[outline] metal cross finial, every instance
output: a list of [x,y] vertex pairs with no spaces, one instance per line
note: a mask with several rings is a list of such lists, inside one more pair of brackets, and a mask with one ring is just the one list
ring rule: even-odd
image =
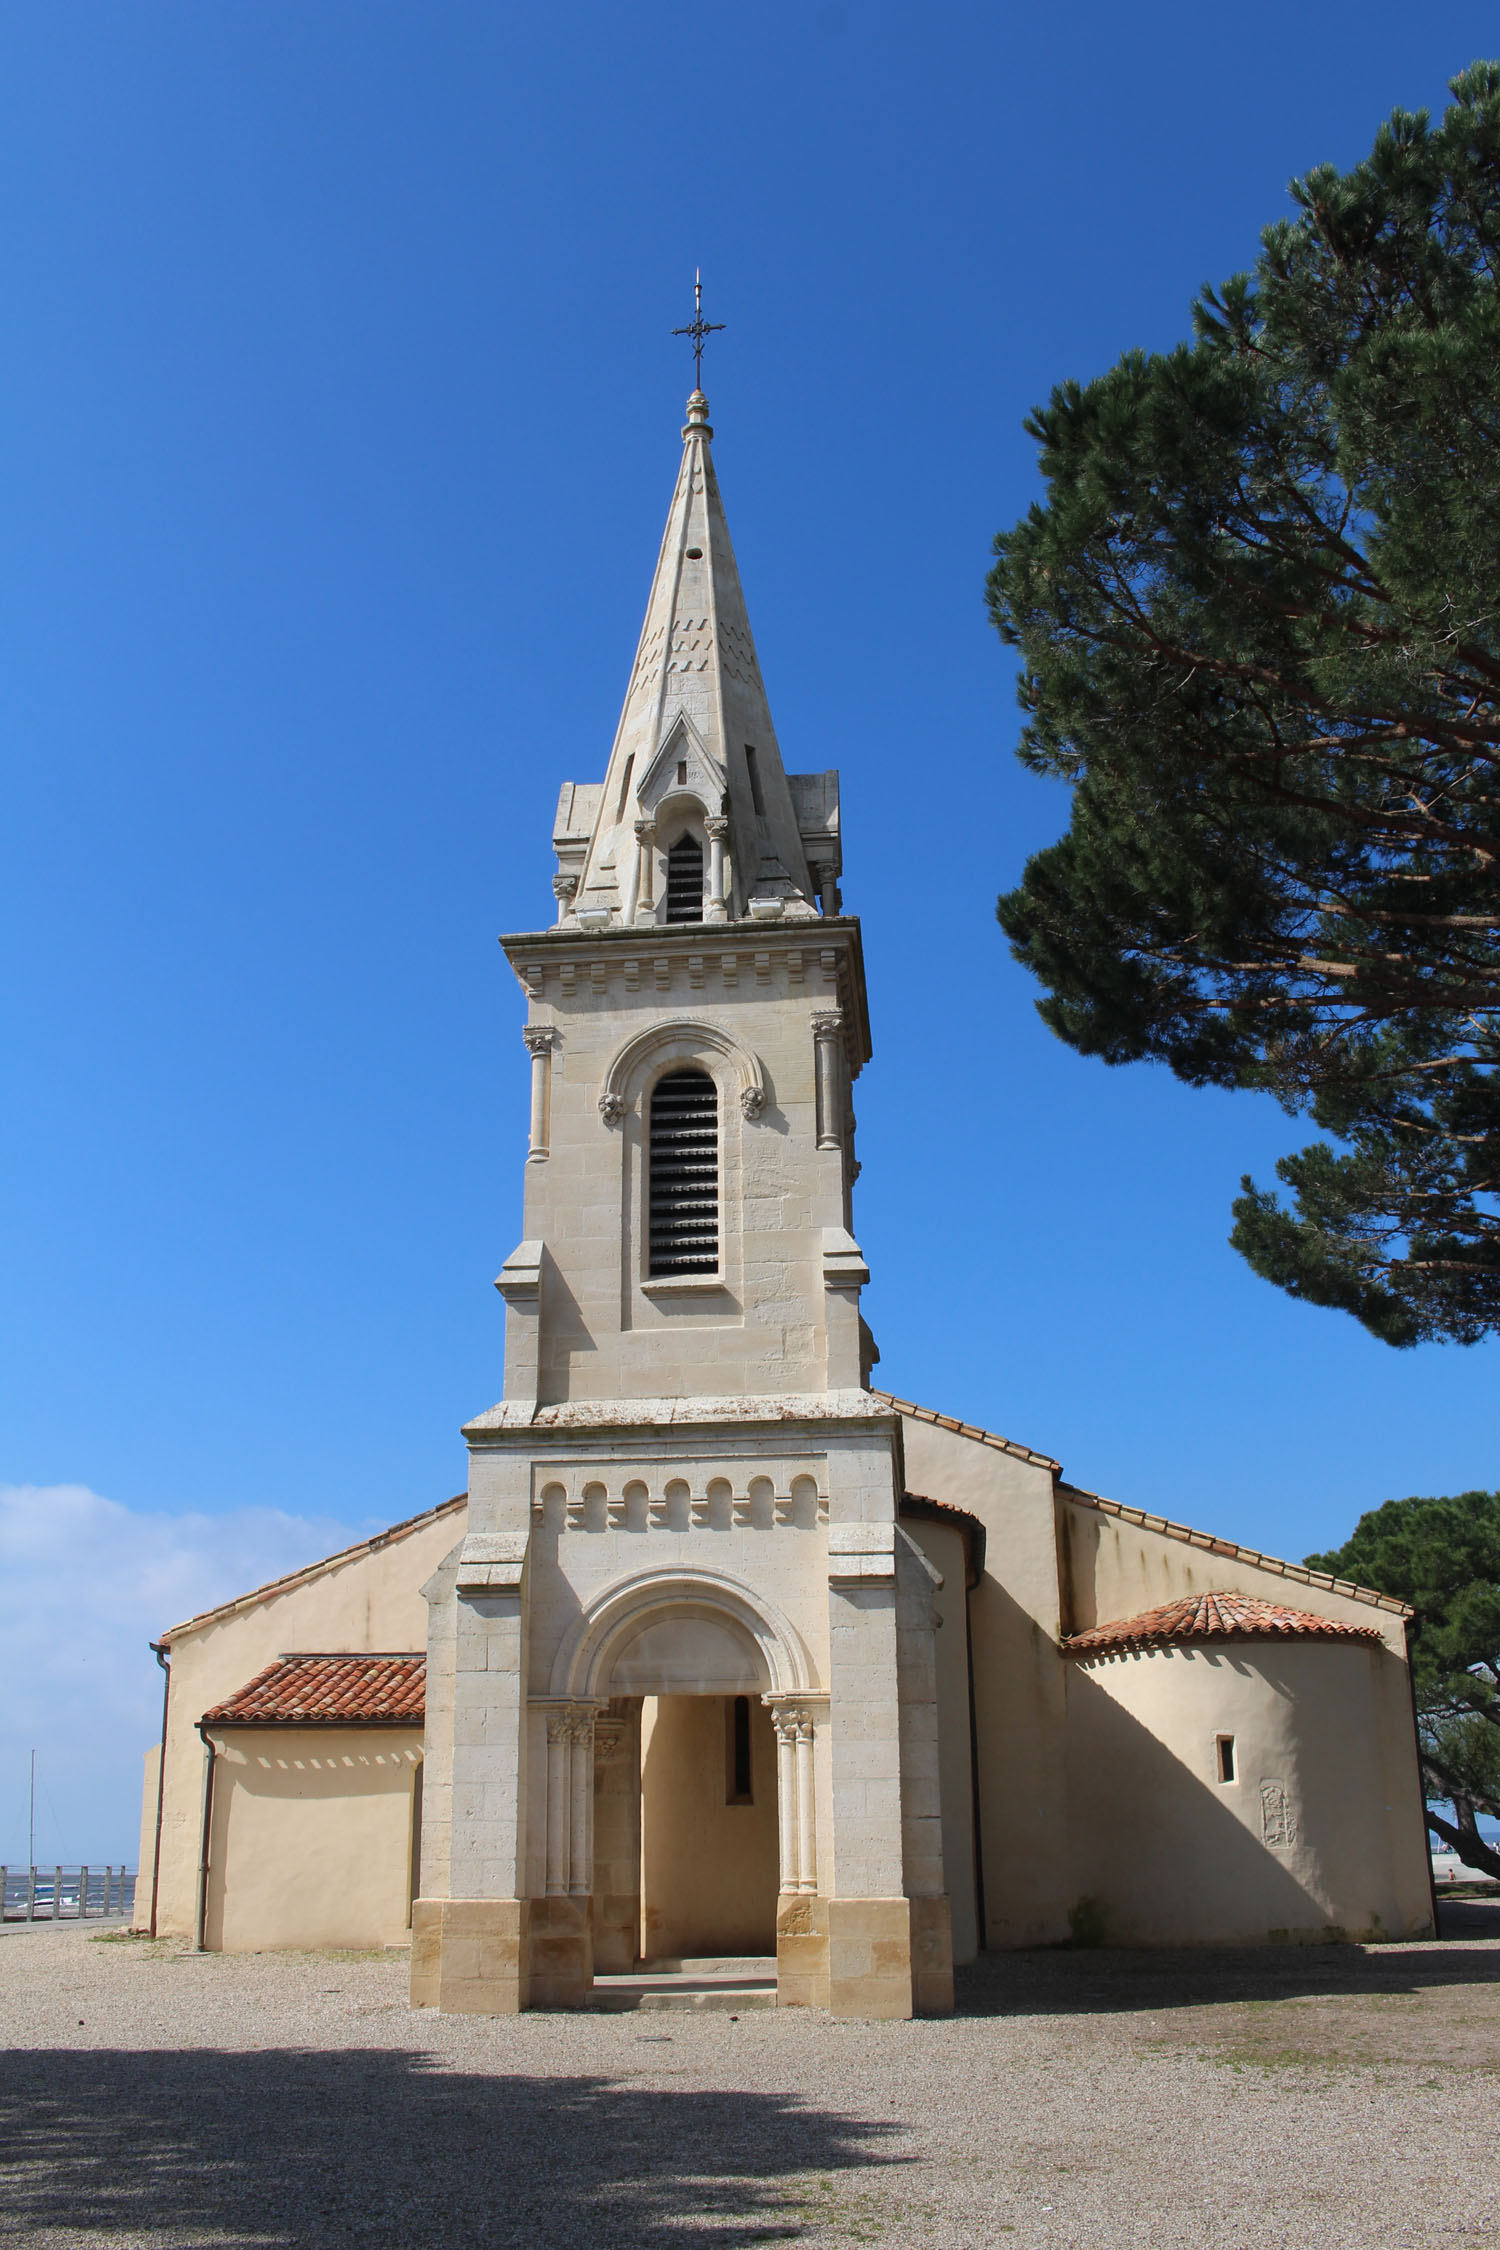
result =
[[695,274],[695,319],[692,324],[676,328],[672,332],[674,336],[687,336],[692,338],[695,357],[695,389],[701,391],[701,364],[705,338],[708,334],[722,331],[726,324],[707,322],[702,318],[702,301],[701,268]]

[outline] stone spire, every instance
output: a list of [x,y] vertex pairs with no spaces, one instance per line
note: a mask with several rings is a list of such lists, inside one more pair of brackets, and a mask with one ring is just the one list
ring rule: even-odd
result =
[[802,918],[814,915],[819,894],[831,909],[838,866],[837,776],[786,776],[772,721],[711,456],[707,398],[697,389],[688,399],[683,454],[628,689],[602,788],[564,784],[555,833],[561,917],[589,930],[654,923],[663,914],[664,852],[686,829],[705,848],[705,920]]

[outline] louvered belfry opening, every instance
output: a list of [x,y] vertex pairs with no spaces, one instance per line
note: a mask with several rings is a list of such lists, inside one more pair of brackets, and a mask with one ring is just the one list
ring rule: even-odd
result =
[[718,1130],[717,1092],[713,1079],[701,1069],[684,1069],[659,1080],[651,1097],[649,1144],[649,1269],[651,1277],[715,1273],[718,1269]]
[[703,920],[704,863],[702,846],[692,834],[686,832],[670,847],[667,856],[666,922],[671,923],[694,923]]

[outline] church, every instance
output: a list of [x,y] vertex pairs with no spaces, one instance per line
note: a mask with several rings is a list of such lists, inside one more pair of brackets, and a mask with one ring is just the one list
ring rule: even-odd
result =
[[526,1003],[516,1067],[530,1075],[523,1235],[498,1274],[506,1327],[503,1399],[467,1424],[468,1491],[361,1544],[165,1631],[163,1736],[147,1757],[137,1925],[210,1949],[409,1946],[412,2005],[480,2013],[594,2005],[716,1962],[748,1974],[760,1997],[868,2019],[950,2011],[955,1969],[985,1950],[1075,1942],[1142,1946],[1396,1938],[1431,1934],[1433,1907],[1401,1604],[1070,1485],[1048,1454],[875,1387],[855,1205],[854,1083],[872,1055],[859,921],[843,909],[839,774],[784,767],[712,462],[708,401],[697,387],[633,670],[603,778],[562,784],[553,831],[555,918],[501,941]]

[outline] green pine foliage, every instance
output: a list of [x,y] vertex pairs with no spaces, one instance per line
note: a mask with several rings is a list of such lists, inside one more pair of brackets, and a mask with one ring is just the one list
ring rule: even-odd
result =
[[1349,1541],[1335,1551],[1306,1558],[1307,1567],[1371,1587],[1410,1604],[1415,1612],[1410,1643],[1425,1780],[1430,1798],[1453,1802],[1454,1820],[1428,1812],[1429,1824],[1469,1866],[1500,1877],[1500,1852],[1481,1841],[1475,1817],[1480,1811],[1500,1820],[1500,1493],[1475,1491],[1452,1497],[1395,1499],[1361,1516]]
[[988,597],[994,624],[1022,656],[1023,763],[1072,786],[1071,827],[998,903],[1001,928],[1046,989],[1041,1015],[1073,1047],[1112,1063],[1157,1058],[1190,1083],[1265,1089],[1330,1134],[1276,1167],[1291,1202],[1245,1179],[1231,1239],[1256,1270],[1296,1296],[1349,1311],[1393,1346],[1433,1337],[1471,1343],[1500,1325],[1500,184],[1500,64],[1480,63],[1453,82],[1454,104],[1439,121],[1398,111],[1353,172],[1322,168],[1292,186],[1298,216],[1267,230],[1255,268],[1197,302],[1194,340],[1165,355],[1128,354],[1096,382],[1062,385],[1026,425],[1039,442],[1047,498],[997,541]]

